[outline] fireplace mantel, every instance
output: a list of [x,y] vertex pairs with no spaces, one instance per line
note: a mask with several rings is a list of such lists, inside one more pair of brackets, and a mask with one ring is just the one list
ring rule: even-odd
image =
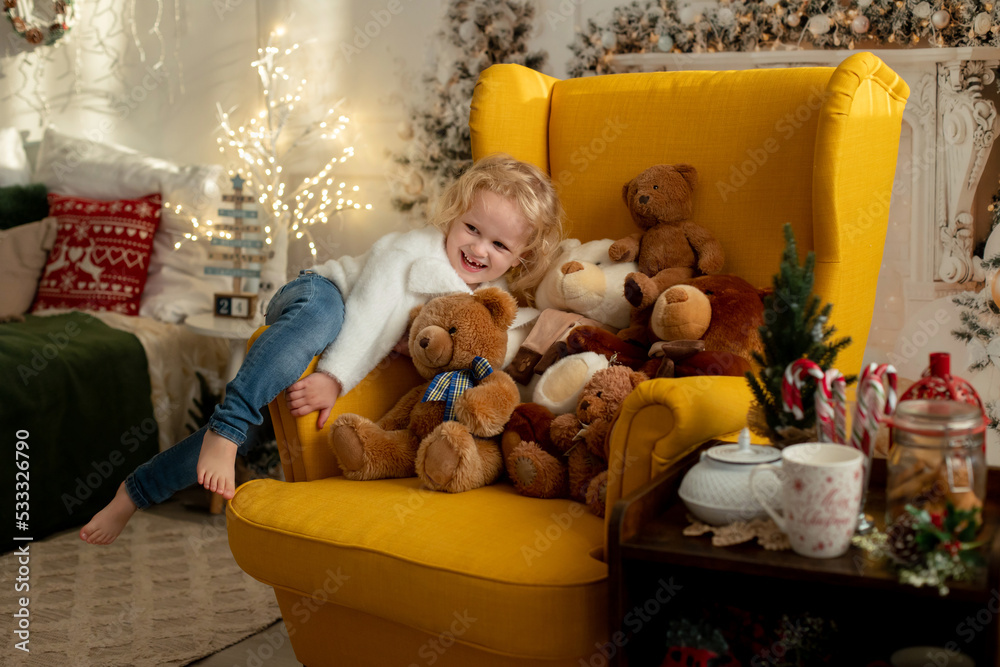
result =
[[[982,95],[983,86],[993,83],[1000,63],[1000,48],[991,47],[871,49],[911,86],[911,93],[905,113],[890,214],[890,223],[879,286],[878,301],[866,358],[879,360],[892,353],[907,321],[931,301],[963,291],[980,289],[984,278],[978,257],[973,256],[974,245],[988,229],[988,224],[980,224],[980,238],[976,239],[974,197],[998,130],[997,111],[993,102]],[[835,66],[857,51],[845,50],[803,50],[789,48],[764,51],[689,54],[661,53],[615,55],[610,61],[614,71],[644,71],[720,70],[799,66]]]

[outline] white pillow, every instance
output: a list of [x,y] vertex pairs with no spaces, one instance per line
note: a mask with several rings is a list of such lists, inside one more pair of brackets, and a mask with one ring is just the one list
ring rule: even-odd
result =
[[30,181],[30,171],[20,132],[14,127],[0,128],[0,187],[15,185],[27,185]]
[[[231,289],[231,280],[224,276],[204,276],[207,249],[200,244],[184,243],[179,251],[174,249],[175,243],[184,240],[183,235],[192,230],[190,216],[214,216],[222,201],[218,181],[224,169],[218,165],[179,166],[168,161],[147,156],[125,147],[68,136],[50,127],[45,130],[39,150],[34,180],[45,184],[52,193],[106,200],[138,197],[159,191],[170,208],[164,208],[159,229],[154,240],[153,252],[139,314],[168,322],[180,322],[187,316],[212,310],[212,293]],[[173,213],[178,204],[182,205],[186,216]]]

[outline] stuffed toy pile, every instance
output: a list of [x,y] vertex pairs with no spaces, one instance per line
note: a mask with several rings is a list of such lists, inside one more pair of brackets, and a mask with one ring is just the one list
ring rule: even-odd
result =
[[514,381],[500,369],[505,356],[508,328],[516,317],[517,305],[511,294],[496,288],[483,288],[471,294],[458,293],[435,298],[412,313],[408,343],[412,362],[426,382],[409,391],[377,423],[355,414],[344,414],[337,418],[330,433],[330,444],[345,477],[355,480],[418,476],[427,488],[449,492],[462,492],[493,483],[504,469],[498,439],[520,399]]
[[518,491],[524,495],[543,498],[566,497],[585,503],[595,515],[604,517],[609,450],[608,438],[621,405],[634,388],[649,377],[623,366],[612,366],[596,372],[584,386],[574,412],[555,416],[547,409],[532,402],[517,407],[503,435],[503,451],[508,474]]

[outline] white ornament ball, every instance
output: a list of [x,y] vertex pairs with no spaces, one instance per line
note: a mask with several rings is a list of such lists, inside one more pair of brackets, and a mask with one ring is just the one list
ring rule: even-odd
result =
[[981,12],[974,17],[973,28],[977,35],[984,35],[989,32],[992,26],[992,20],[990,14],[986,12]]
[[820,14],[810,18],[806,28],[815,36],[820,36],[826,34],[832,26],[832,22],[830,18],[824,14]]
[[405,187],[406,192],[411,195],[418,195],[422,193],[424,188],[424,182],[422,176],[416,172],[412,172],[407,180]]
[[772,7],[777,4],[778,0],[764,0],[767,5]]
[[701,12],[693,6],[688,6],[681,9],[678,15],[680,22],[687,24],[698,22],[701,18]]
[[801,19],[801,15],[797,13],[790,13],[786,19],[787,25],[794,28],[800,25]]
[[735,16],[732,10],[727,7],[722,7],[717,11],[716,16],[717,20],[720,26],[727,27],[732,26],[735,22]]
[[478,28],[474,20],[466,20],[460,24],[458,32],[462,40],[466,42],[469,42],[473,40],[478,32]]
[[922,19],[930,17],[932,12],[930,4],[925,1],[919,3],[914,7],[912,11],[913,15],[917,17]]
[[852,20],[851,27],[854,32],[859,34],[863,34],[867,32],[870,26],[870,21],[865,15],[858,15]]
[[869,7],[872,3],[873,0],[857,0],[857,6],[862,9],[865,8]]
[[931,22],[934,27],[939,30],[942,30],[950,24],[951,17],[948,11],[942,9],[933,13],[931,17]]
[[658,51],[667,52],[672,50],[675,43],[673,38],[668,34],[664,34],[659,36],[658,40],[655,45]]
[[601,34],[601,43],[604,48],[609,49],[614,49],[617,45],[617,37],[615,33],[610,31],[607,31]]
[[412,123],[406,121],[402,121],[397,126],[397,133],[400,138],[404,140],[411,140],[414,136],[414,129]]

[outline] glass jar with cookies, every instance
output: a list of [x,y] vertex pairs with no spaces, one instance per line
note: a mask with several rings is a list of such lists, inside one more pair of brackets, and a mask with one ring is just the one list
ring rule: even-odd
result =
[[892,434],[887,463],[887,484],[886,488],[887,526],[906,513],[905,506],[910,505],[935,513],[943,513],[949,502],[959,509],[982,508],[985,497],[987,469],[984,450],[986,422],[981,409],[968,403],[949,400],[907,400],[899,403],[891,420]]

